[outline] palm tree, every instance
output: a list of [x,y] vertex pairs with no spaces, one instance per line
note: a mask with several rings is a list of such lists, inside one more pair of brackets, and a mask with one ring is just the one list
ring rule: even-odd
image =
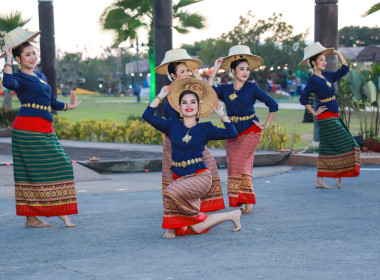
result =
[[365,17],[376,12],[380,10],[380,3],[376,3],[378,4],[375,4],[368,10],[361,16],[364,17]]
[[[146,30],[148,34],[149,59],[151,73],[151,77],[154,77],[154,50],[153,46],[154,42],[154,17],[153,4],[154,0],[117,0],[104,10],[100,18],[100,22],[104,30],[111,30],[116,34],[113,43],[113,47],[115,47],[129,39],[131,41],[137,39],[137,32],[142,29]],[[174,29],[181,34],[189,33],[191,28],[200,29],[204,27],[205,19],[203,16],[197,13],[190,13],[185,10],[187,6],[204,1],[202,0],[180,0],[175,4],[173,6],[173,17],[175,24]]]
[[[4,39],[5,34],[16,28],[20,26],[21,27],[23,26],[31,20],[31,18],[26,19],[22,19],[22,14],[18,10],[7,15],[0,15],[0,47],[1,51],[4,44]],[[5,93],[2,108],[3,111],[11,111],[12,109],[12,95],[10,91],[5,89]]]

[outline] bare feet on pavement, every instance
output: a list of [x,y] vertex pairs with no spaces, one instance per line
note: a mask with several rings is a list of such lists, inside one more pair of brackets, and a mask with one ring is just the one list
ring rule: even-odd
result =
[[168,239],[173,238],[177,237],[176,236],[176,229],[167,229],[167,230],[163,237]]
[[337,178],[336,177],[336,182],[338,189],[341,189],[341,177]]
[[62,220],[63,220],[67,228],[68,227],[76,227],[76,225],[71,223],[70,219],[68,215],[64,215],[62,216],[57,216]]
[[26,226],[29,227],[33,227],[42,228],[51,227],[52,225],[41,220],[37,217],[35,216],[27,216],[26,219]]
[[242,228],[241,225],[240,220],[242,212],[239,208],[238,210],[233,211],[232,221],[233,221],[235,228],[234,227],[233,231],[238,231]]
[[253,204],[248,204],[246,203],[244,207],[245,208],[241,208],[241,212],[244,214],[252,214],[253,210]]

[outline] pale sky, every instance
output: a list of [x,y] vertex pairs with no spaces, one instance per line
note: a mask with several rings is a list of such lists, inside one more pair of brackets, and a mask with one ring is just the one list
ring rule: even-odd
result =
[[[177,48],[184,43],[188,44],[208,38],[217,38],[223,33],[230,31],[238,24],[240,15],[245,16],[249,9],[253,11],[257,19],[266,19],[274,13],[283,13],[282,19],[295,28],[295,33],[305,32],[309,28],[308,40],[313,41],[314,35],[314,12],[315,0],[204,0],[203,2],[190,6],[189,11],[202,13],[207,19],[207,27],[202,30],[194,30],[186,35],[180,35],[173,29],[173,47]],[[99,23],[99,17],[106,7],[115,0],[53,0],[54,9],[56,48],[62,51],[70,52],[81,51],[85,48],[89,51],[88,55],[92,57],[100,55],[103,48],[111,45],[113,34],[102,30]],[[360,17],[363,13],[380,0],[339,0],[338,7],[338,28],[351,25],[366,26],[373,27],[380,24],[380,12],[376,13],[365,18]],[[38,0],[0,0],[0,15],[7,14],[12,11],[19,10],[25,18],[32,17],[31,21],[24,27],[31,31],[39,30],[38,13]],[[141,34],[140,42],[144,42],[144,33]],[[129,42],[124,46],[130,46]]]

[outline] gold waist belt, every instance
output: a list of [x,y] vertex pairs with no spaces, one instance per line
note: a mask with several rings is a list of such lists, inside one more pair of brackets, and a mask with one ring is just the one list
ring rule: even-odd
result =
[[199,157],[201,158],[197,158],[185,161],[179,162],[174,162],[173,160],[172,165],[172,166],[177,167],[187,168],[185,167],[192,164],[198,163],[203,161],[203,158]]
[[21,104],[22,107],[31,108],[33,108],[46,111],[50,112],[52,111],[51,106],[46,106],[33,103],[32,104],[28,103],[24,103],[26,104]]
[[229,118],[232,122],[236,123],[240,121],[242,121],[249,120],[254,118],[255,114],[253,114],[249,116],[242,116],[244,117],[238,116],[229,116]]
[[324,103],[335,100],[336,99],[335,94],[333,97],[327,98],[320,100],[321,103]]

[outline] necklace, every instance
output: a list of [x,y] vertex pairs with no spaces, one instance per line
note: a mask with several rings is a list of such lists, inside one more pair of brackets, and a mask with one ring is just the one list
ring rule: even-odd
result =
[[321,76],[317,75],[319,77],[325,80],[327,85],[331,88],[332,85],[331,84],[322,74]]
[[188,134],[191,128],[194,128],[192,127],[196,126],[197,122],[195,122],[195,124],[191,126],[188,130],[186,134],[182,139],[183,142],[187,144],[189,143],[189,142],[192,138],[193,137]]
[[229,99],[232,101],[233,101],[239,96],[235,93],[241,89],[240,87],[237,91],[234,87],[234,92],[233,93],[229,95]]

